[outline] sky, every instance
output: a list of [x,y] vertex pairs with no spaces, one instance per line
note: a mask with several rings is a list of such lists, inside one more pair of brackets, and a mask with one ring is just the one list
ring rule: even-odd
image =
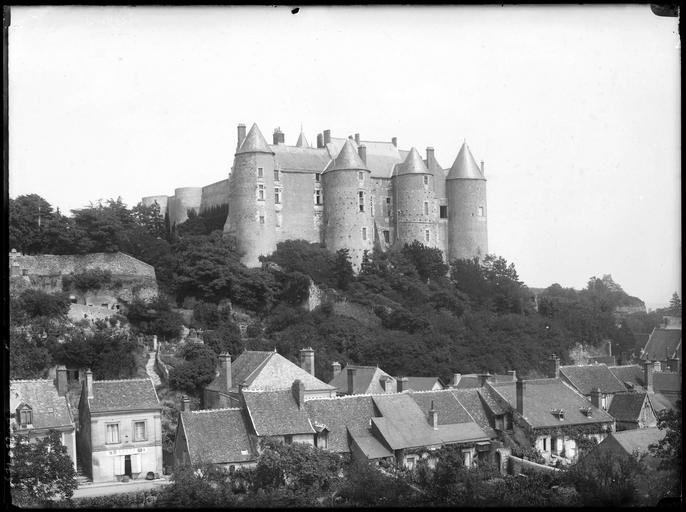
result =
[[555,284],[582,289],[590,277],[608,274],[630,294],[642,298],[649,308],[665,306],[675,290],[681,295],[681,246],[680,45],[676,18],[656,17],[647,5],[547,7],[302,7],[296,15],[284,7],[13,7],[9,37],[9,197],[37,193],[65,213],[101,199],[121,197],[130,208],[149,195],[172,195],[175,188],[203,186],[227,178],[236,145],[236,125],[257,123],[268,140],[277,126],[286,134],[286,144],[295,144],[301,125],[312,144],[325,128],[341,138],[358,132],[363,140],[389,140],[395,136],[401,149],[434,147],[437,160],[448,169],[465,139],[477,161],[484,160],[488,191],[489,251],[514,262],[521,279],[531,288]]

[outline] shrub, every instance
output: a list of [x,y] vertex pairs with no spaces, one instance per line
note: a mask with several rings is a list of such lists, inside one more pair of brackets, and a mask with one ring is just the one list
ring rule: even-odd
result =
[[[112,276],[111,271],[104,269],[90,269],[81,273],[73,275],[71,282],[74,288],[82,292],[100,289],[111,283]],[[63,280],[63,286],[64,284],[64,278]]]

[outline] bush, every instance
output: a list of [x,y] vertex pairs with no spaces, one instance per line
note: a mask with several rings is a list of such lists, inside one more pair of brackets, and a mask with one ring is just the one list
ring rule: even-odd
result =
[[70,308],[70,302],[68,294],[64,293],[48,293],[40,290],[32,289],[27,289],[22,292],[19,297],[10,301],[10,312],[13,323],[20,324],[39,317],[56,318],[65,318]]
[[[69,284],[77,290],[83,292],[100,289],[110,284],[112,279],[112,275],[111,271],[104,269],[90,269],[78,274],[71,275],[71,281]],[[63,287],[65,283],[65,279],[63,277]]]

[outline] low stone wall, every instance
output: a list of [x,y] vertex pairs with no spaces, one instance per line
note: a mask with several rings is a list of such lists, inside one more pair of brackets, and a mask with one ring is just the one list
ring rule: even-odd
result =
[[114,310],[107,307],[97,306],[89,306],[81,304],[71,304],[68,313],[68,318],[74,322],[77,322],[85,319],[92,322],[96,320],[107,320],[112,316],[118,313],[117,310]]
[[158,346],[155,357],[155,367],[157,372],[165,384],[168,384],[169,380],[169,366],[162,361],[160,351]]
[[514,475],[520,474],[524,471],[532,471],[542,473],[554,473],[560,471],[558,468],[556,468],[540,464],[517,457],[510,455],[508,457],[508,470],[509,474]]

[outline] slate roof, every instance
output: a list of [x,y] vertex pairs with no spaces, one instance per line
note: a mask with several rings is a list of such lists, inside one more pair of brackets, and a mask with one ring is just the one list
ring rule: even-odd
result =
[[[609,366],[610,371],[626,386],[627,383],[632,385],[634,390],[644,390],[645,383],[644,378],[644,371],[642,367],[638,365]],[[681,392],[681,375],[677,373],[667,372],[653,372],[653,390],[668,393],[676,393]]]
[[422,412],[427,416],[433,402],[434,408],[438,414],[438,424],[443,425],[472,422],[474,421],[467,411],[450,390],[436,390],[438,391],[418,392],[410,392],[409,394],[419,407]]
[[186,437],[191,462],[229,463],[255,460],[256,456],[250,442],[248,425],[243,412],[239,409],[218,409],[212,410],[180,412],[180,421]]
[[157,409],[161,408],[154,386],[150,378],[144,379],[112,380],[93,381],[93,398],[89,400],[89,408],[92,413],[101,412],[134,410]]
[[[239,385],[245,381],[248,390],[282,390],[290,387],[296,379],[302,380],[306,391],[320,390],[325,391],[334,391],[333,387],[320,380],[276,352],[270,351],[245,351],[231,364],[232,382],[232,388],[237,390]],[[221,372],[205,389],[221,391]]]
[[646,428],[644,429],[633,429],[611,433],[609,437],[612,437],[628,454],[632,454],[636,449],[641,453],[647,452],[650,445],[656,443],[662,439],[667,431],[656,428]]
[[468,374],[466,375],[462,375],[455,388],[458,389],[476,388],[481,387],[482,379],[478,375],[474,374]]
[[489,436],[474,421],[464,423],[444,425],[439,425],[437,433],[442,442],[447,444],[461,442],[461,443],[483,441],[489,441]]
[[368,431],[349,431],[350,436],[366,456],[370,460],[388,457],[392,457],[394,454]]
[[406,389],[416,391],[429,391],[433,390],[434,385],[438,383],[439,387],[443,388],[438,377],[407,377]]
[[423,412],[408,393],[373,396],[373,400],[383,417],[379,418],[372,418],[383,438],[393,450],[406,448],[435,445],[442,442],[438,434],[428,423],[428,413]]
[[401,163],[396,165],[394,173],[395,175],[399,176],[407,174],[430,174],[424,162],[415,147],[412,147],[406,159]]
[[650,400],[646,392],[625,392],[614,395],[609,408],[607,412],[617,420],[622,421],[638,421],[643,408],[643,405],[646,399]]
[[74,421],[65,397],[60,397],[52,380],[37,379],[39,380],[11,380],[9,396],[9,414],[16,414],[17,407],[23,403],[31,407],[32,411],[32,426],[37,429],[62,427],[67,426],[74,426]]
[[[394,170],[395,165],[403,162],[409,152],[400,150],[390,142],[366,141],[360,141],[360,145],[366,145],[366,168],[370,170],[372,177],[381,178],[391,178]],[[348,140],[356,150],[358,145],[352,139],[335,138],[331,137],[331,142],[326,146],[332,158],[338,154],[343,146]]]
[[[588,424],[606,422],[612,422],[613,418],[606,412],[592,406],[586,398],[558,379],[551,379],[525,380],[523,411],[524,420],[533,428],[537,428],[577,424]],[[516,399],[515,382],[509,383],[496,383],[490,384],[493,390],[504,398],[512,408],[516,410]],[[564,417],[560,419],[551,413],[553,409],[564,409]],[[588,407],[592,409],[591,417],[586,416],[581,410]]]
[[481,173],[480,169],[467,145],[466,141],[460,149],[456,158],[446,178],[447,180],[456,179],[476,179],[485,180],[485,177]]
[[397,388],[397,380],[376,366],[365,366],[349,364],[336,376],[328,384],[335,388],[341,393],[348,393],[348,382],[347,369],[351,368],[356,370],[353,382],[353,394],[382,394],[386,392],[381,385],[380,379],[383,377],[390,379],[389,385],[393,393]]
[[270,146],[274,154],[276,169],[287,170],[307,171],[321,173],[327,166],[331,160],[327,150],[323,148],[317,148],[290,146],[280,144]]
[[240,147],[236,152],[236,154],[259,152],[272,154],[273,153],[263,135],[259,129],[256,123],[254,123]]
[[474,388],[469,389],[457,390],[451,391],[456,398],[469,414],[480,428],[487,434],[489,438],[493,439],[497,438],[497,434],[491,426],[489,419],[489,414],[487,411],[485,402],[481,396],[481,390]]
[[615,356],[596,356],[594,357],[590,357],[589,359],[589,363],[592,364],[604,364],[608,366],[612,366],[616,364],[616,360]]
[[293,396],[292,391],[289,389],[277,391],[257,391],[244,390],[243,395],[248,413],[254,429],[258,436],[270,436],[315,433],[305,408],[299,409]]
[[591,390],[597,387],[600,388],[601,393],[617,393],[625,391],[625,387],[621,381],[615,376],[605,364],[593,364],[591,365],[569,365],[560,367],[560,372],[578,391],[587,396],[591,394]]
[[372,397],[368,395],[353,395],[343,397],[306,400],[305,407],[311,421],[326,425],[329,432],[328,437],[328,450],[338,453],[346,453],[350,451],[348,443],[347,431],[362,435],[369,429],[370,419],[376,415]]
[[359,155],[354,142],[348,138],[340,151],[328,165],[324,172],[339,170],[368,170],[367,164],[363,161]]
[[657,360],[661,361],[673,357],[679,351],[681,343],[681,329],[661,329],[655,328],[651,334],[642,352],[641,357],[642,360]]
[[296,143],[296,146],[301,147],[305,147],[309,148],[311,146],[310,145],[304,133],[301,128],[301,131],[298,138],[298,139]]

